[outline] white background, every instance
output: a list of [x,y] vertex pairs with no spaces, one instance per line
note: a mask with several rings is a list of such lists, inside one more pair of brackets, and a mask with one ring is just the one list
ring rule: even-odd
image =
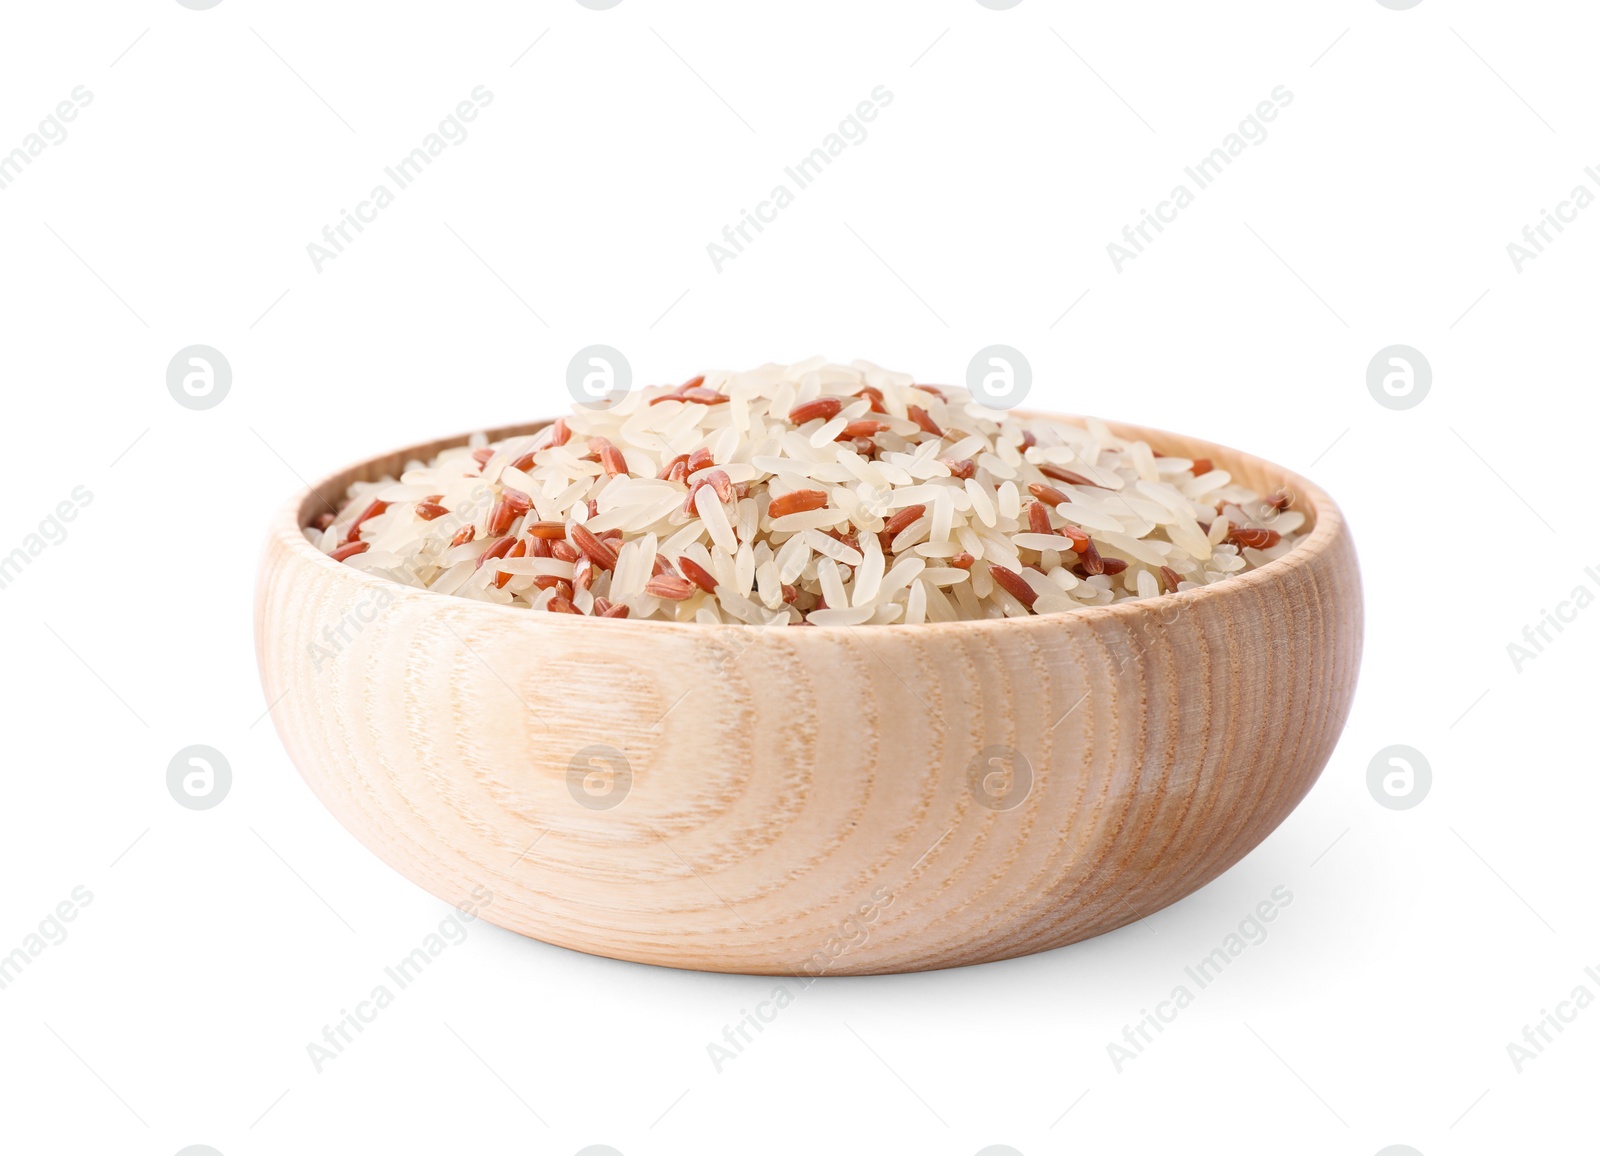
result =
[[[1600,208],[1583,214],[1519,274],[1505,248],[1600,164],[1590,6],[1477,2],[1095,5],[1027,0],[1005,12],[964,0],[892,5],[623,2],[607,12],[555,0],[443,5],[231,0],[202,12],[165,0],[7,5],[0,21],[0,153],[17,145],[79,84],[94,100],[0,195],[7,477],[0,555],[81,485],[94,499],[0,596],[9,797],[0,815],[0,954],[18,946],[79,885],[94,899],[0,996],[0,1149],[44,1153],[451,1151],[681,1153],[1197,1151],[1368,1155],[1402,1142],[1427,1155],[1600,1150],[1582,1111],[1600,1065],[1600,1005],[1587,1009],[1519,1074],[1506,1046],[1600,967],[1594,884],[1596,610],[1588,610],[1518,673],[1506,646],[1581,583],[1593,588],[1593,317]],[[395,445],[558,411],[567,359],[592,341],[618,346],[649,383],[824,352],[959,381],[974,350],[1005,341],[1032,359],[1035,405],[1188,431],[1269,457],[1315,478],[1341,501],[1357,533],[1369,601],[1363,677],[1346,735],[1311,796],[1256,852],[1201,893],[1110,936],[1031,958],[944,973],[818,982],[719,1074],[705,1051],[774,981],[653,969],[558,950],[479,923],[321,1075],[305,1049],[449,912],[367,853],[318,806],[279,747],[256,678],[251,632],[254,567],[268,514],[306,480]],[[320,273],[305,249],[480,84],[494,95],[470,131]],[[1280,84],[1294,97],[1269,130],[1120,274],[1105,249]],[[705,249],[880,84],[894,95],[871,129],[720,273]],[[1106,1048],[1279,885],[1294,902],[1138,1059],[1116,1070]],[[166,363],[190,343],[215,345],[233,364],[233,390],[216,409],[191,413],[166,392]],[[1367,361],[1395,341],[1422,349],[1435,372],[1431,394],[1404,413],[1379,406],[1365,386]],[[215,810],[189,812],[167,795],[167,760],[194,742],[225,752],[235,783]],[[1365,786],[1368,760],[1394,742],[1426,754],[1434,786],[1413,810],[1381,808]]]

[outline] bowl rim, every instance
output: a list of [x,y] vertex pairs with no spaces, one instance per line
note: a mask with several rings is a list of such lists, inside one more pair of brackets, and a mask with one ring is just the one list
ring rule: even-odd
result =
[[[900,623],[822,626],[798,631],[779,631],[781,637],[810,636],[814,630],[829,638],[866,631],[875,637],[931,638],[956,632],[1059,629],[1068,624],[1140,619],[1189,609],[1205,601],[1244,596],[1262,584],[1270,584],[1317,560],[1345,537],[1348,528],[1342,511],[1325,490],[1300,474],[1267,459],[1222,444],[1160,428],[1083,415],[1013,410],[1010,416],[1072,422],[1099,421],[1118,437],[1137,437],[1157,448],[1163,444],[1207,449],[1219,463],[1245,465],[1280,474],[1300,500],[1310,503],[1314,525],[1305,539],[1276,560],[1196,589],[1052,614],[923,623],[913,627]],[[366,472],[378,463],[401,457],[410,458],[424,445],[434,451],[465,445],[480,432],[491,441],[534,433],[557,420],[545,418],[418,442],[364,458],[327,474],[280,505],[269,524],[268,552],[274,539],[293,557],[343,573],[353,590],[384,586],[399,596],[424,596],[439,599],[440,608],[455,606],[460,613],[487,613],[540,628],[558,628],[568,621],[602,629],[654,633],[673,631],[707,639],[729,632],[752,639],[777,628],[739,623],[712,624],[533,613],[530,609],[437,593],[334,561],[305,536],[302,520],[313,502],[330,503],[323,491],[341,478]]]

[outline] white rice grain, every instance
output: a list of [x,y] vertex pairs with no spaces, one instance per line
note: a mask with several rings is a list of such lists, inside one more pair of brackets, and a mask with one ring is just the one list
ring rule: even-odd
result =
[[[1229,471],[1182,457],[1159,457],[1147,442],[1120,438],[1099,420],[1028,419],[977,404],[962,389],[917,387],[912,377],[860,361],[844,367],[818,358],[796,365],[707,373],[697,388],[726,396],[722,405],[666,385],[631,391],[609,410],[575,410],[558,424],[491,444],[480,434],[383,479],[352,483],[342,508],[305,531],[312,544],[361,571],[435,592],[542,611],[561,597],[583,614],[596,613],[598,597],[629,608],[631,617],[711,624],[863,626],[1049,614],[1197,588],[1276,561],[1294,549],[1311,524],[1289,493],[1265,497],[1237,482]],[[644,592],[656,570],[682,575],[689,562],[711,576],[717,590],[674,601]],[[1052,505],[1052,525],[1072,533],[1039,533],[1024,508],[1045,486],[1067,498]],[[820,398],[838,399],[839,411],[797,426],[788,419],[795,406]],[[1010,569],[1034,592],[1031,609],[993,579],[991,565]],[[574,587],[579,550],[614,552],[613,568],[585,563],[589,586]],[[1097,542],[1106,573],[1091,575],[1072,544],[1086,534]],[[765,512],[775,496],[815,490],[790,505],[814,506],[771,519]],[[523,541],[517,556],[478,566],[486,550],[504,555],[508,539]],[[852,421],[877,422],[869,437],[838,440]],[[932,434],[909,415],[919,406],[944,433]],[[578,539],[579,525],[601,540]]]

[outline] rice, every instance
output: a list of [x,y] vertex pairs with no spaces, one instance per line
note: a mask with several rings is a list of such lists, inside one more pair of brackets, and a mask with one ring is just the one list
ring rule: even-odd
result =
[[929,386],[862,361],[846,366],[814,361],[703,375],[681,386],[635,390],[607,409],[580,408],[537,433],[489,443],[482,434],[378,482],[353,484],[342,509],[305,529],[315,546],[346,565],[423,589],[544,612],[716,624],[853,626],[1045,615],[1193,590],[1274,560],[1293,548],[1308,522],[1288,492],[1258,495],[1206,460],[1162,456],[1144,442],[1118,438],[1102,423],[1020,417],[980,405],[962,388]]

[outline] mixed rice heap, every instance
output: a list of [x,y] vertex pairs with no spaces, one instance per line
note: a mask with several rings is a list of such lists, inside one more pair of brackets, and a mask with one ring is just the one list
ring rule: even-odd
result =
[[816,360],[635,390],[609,408],[581,407],[537,433],[490,443],[483,437],[406,467],[400,479],[354,484],[342,511],[322,514],[305,532],[319,548],[345,564],[432,591],[548,612],[680,622],[854,626],[1053,614],[1192,589],[1263,564],[1292,548],[1305,521],[1287,492],[1258,496],[1206,460],[1159,456],[1144,442],[1117,438],[1102,423],[1025,419],[978,404],[964,389],[917,384],[913,377],[858,361],[846,367]]

